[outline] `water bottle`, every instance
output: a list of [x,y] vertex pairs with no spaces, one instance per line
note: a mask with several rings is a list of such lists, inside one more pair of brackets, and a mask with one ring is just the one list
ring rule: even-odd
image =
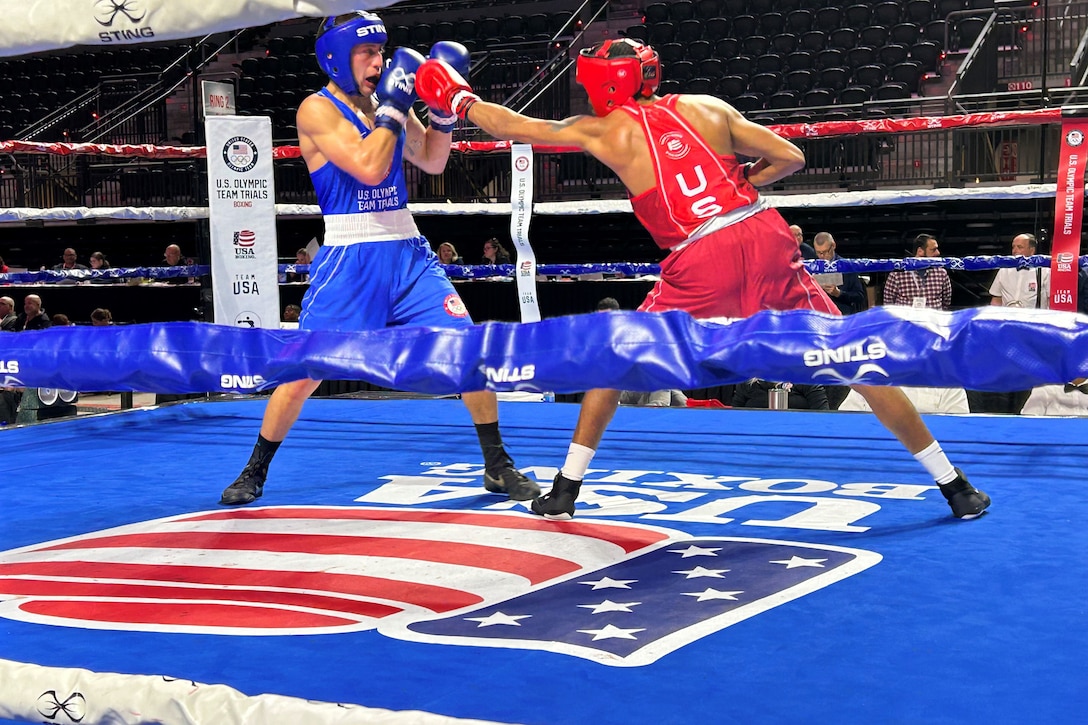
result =
[[555,403],[555,393],[552,391],[543,391],[543,402],[551,403]]

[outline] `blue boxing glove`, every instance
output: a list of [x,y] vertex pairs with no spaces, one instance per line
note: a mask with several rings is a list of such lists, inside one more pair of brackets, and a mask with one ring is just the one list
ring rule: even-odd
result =
[[[471,58],[468,49],[462,44],[451,41],[439,41],[432,46],[428,58],[434,60],[440,60],[446,62],[459,74],[466,79],[469,75]],[[446,114],[440,110],[432,107],[429,110],[430,126],[439,132],[452,133],[457,123],[457,116]]]
[[378,83],[375,93],[379,100],[375,121],[375,126],[387,128],[398,135],[407,121],[407,115],[416,99],[415,86],[416,71],[425,60],[421,54],[409,48],[398,48],[394,52]]

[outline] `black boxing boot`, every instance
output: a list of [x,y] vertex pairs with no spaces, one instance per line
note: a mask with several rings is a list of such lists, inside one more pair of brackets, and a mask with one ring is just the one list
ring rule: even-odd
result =
[[948,483],[939,485],[939,489],[948,502],[955,517],[966,520],[972,519],[980,516],[992,501],[989,496],[971,485],[963,472],[958,468],[954,468],[957,478]]
[[259,435],[250,458],[243,470],[232,484],[222,492],[220,505],[243,505],[253,502],[263,494],[263,489],[271,460],[281,442],[269,441]]
[[561,472],[556,475],[551,490],[545,495],[535,499],[531,505],[532,511],[549,519],[558,520],[568,520],[573,518],[575,509],[575,503],[580,491],[581,482],[566,479]]

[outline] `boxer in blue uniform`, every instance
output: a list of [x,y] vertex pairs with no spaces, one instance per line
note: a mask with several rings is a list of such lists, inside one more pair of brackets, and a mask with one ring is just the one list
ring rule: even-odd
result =
[[[310,266],[310,287],[302,301],[301,330],[368,330],[404,325],[463,327],[474,323],[407,209],[407,194],[402,162],[405,158],[426,173],[442,174],[450,152],[450,134],[458,117],[431,110],[429,127],[425,128],[413,112],[415,71],[425,58],[409,48],[396,49],[387,67],[384,61],[385,27],[378,16],[363,11],[324,20],[316,42],[317,61],[330,79],[328,86],[304,99],[297,113],[300,149],[312,179],[325,223],[325,242]],[[237,479],[222,492],[221,505],[248,504],[261,496],[271,459],[320,381],[306,379],[279,385],[270,398],[252,456]],[[480,391],[461,395],[478,432],[485,465],[485,489],[518,500],[530,500],[539,495],[540,487],[517,470],[504,448],[498,426],[498,409],[495,393]],[[440,41],[429,53],[468,73],[469,55],[461,44]]]

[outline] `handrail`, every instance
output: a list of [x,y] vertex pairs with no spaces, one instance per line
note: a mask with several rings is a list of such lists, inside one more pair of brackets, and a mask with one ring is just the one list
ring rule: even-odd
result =
[[[546,63],[523,85],[503,101],[503,106],[514,107],[521,113],[541,94],[535,90],[537,85],[544,85],[547,89],[554,81],[552,71],[562,61],[569,60],[568,53],[584,36],[589,27],[601,17],[610,8],[610,2],[606,0],[593,14],[576,35],[574,35],[561,52],[557,53]],[[572,15],[567,24],[571,23],[582,11],[589,4],[590,0],[583,0],[582,5]],[[530,93],[534,94],[532,99],[518,106],[519,100]],[[571,66],[567,62],[561,72],[565,72]],[[559,36],[558,32],[548,43],[554,42]]]
[[[101,118],[93,125],[95,132],[92,137],[84,139],[89,142],[100,141],[111,132],[170,96],[188,81],[195,82],[199,71],[206,66],[220,53],[245,33],[246,29],[238,30],[209,54],[196,54],[197,49],[203,48],[204,44],[212,38],[212,34],[204,36],[162,71],[158,82],[128,100],[120,106],[112,111],[104,125]],[[168,79],[172,76],[171,69],[180,68],[182,63],[191,60],[194,54],[205,56],[172,83]],[[90,133],[91,125],[82,130]]]

